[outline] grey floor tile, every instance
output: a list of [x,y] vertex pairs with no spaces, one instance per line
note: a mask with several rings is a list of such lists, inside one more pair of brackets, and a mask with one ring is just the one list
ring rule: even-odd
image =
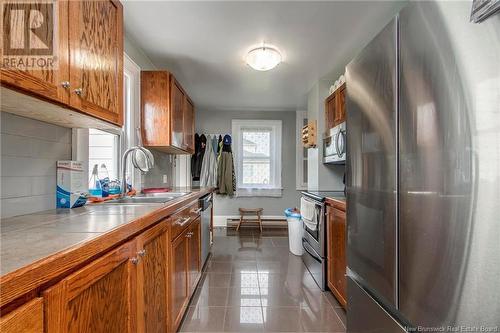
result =
[[300,256],[295,256],[288,251],[288,241],[286,230],[266,230],[261,234],[257,230],[249,229],[240,232],[216,228],[212,255],[206,267],[181,327],[181,332],[340,332],[345,333],[345,313],[331,293],[321,291],[305,267]]
[[261,307],[261,297],[259,287],[241,287],[239,288],[230,288],[228,294],[227,302],[226,306],[231,307],[237,307],[256,306]]
[[227,300],[229,288],[210,288],[206,285],[196,290],[190,303],[190,307],[207,307],[220,306],[224,307],[227,303]]
[[262,309],[259,305],[259,307],[230,307],[226,308],[224,328],[224,332],[262,332],[264,328],[264,321],[263,316]]
[[300,311],[300,307],[263,307],[264,324],[264,328],[265,332],[301,332]]
[[180,332],[222,332],[224,327],[224,320],[226,308],[222,307],[192,307],[188,309],[183,322],[180,329]]
[[210,272],[208,273],[204,273],[201,278],[198,286],[200,287],[207,286],[211,288],[222,287],[226,287],[226,288],[230,286],[231,276],[231,274],[225,273],[216,273]]

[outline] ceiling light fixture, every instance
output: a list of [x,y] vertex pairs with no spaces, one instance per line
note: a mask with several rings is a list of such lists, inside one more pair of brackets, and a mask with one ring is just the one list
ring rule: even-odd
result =
[[256,70],[261,71],[267,71],[272,69],[276,67],[282,60],[281,55],[277,48],[270,46],[263,45],[253,49],[248,52],[246,59],[246,63],[251,67]]

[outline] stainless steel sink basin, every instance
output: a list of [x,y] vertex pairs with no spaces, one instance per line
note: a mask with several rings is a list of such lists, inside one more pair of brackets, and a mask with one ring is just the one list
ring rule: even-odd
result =
[[120,198],[113,200],[109,200],[101,204],[110,205],[139,205],[158,204],[162,204],[175,199],[190,193],[188,192],[167,192],[163,193],[153,193],[131,197]]
[[174,199],[175,198],[165,198],[149,197],[145,197],[141,196],[139,197],[128,197],[111,200],[105,202],[102,204],[109,205],[115,205],[119,204],[126,205],[137,205],[158,204],[162,204]]
[[189,194],[190,192],[160,192],[158,193],[150,193],[144,194],[145,197],[149,197],[168,198],[175,198]]

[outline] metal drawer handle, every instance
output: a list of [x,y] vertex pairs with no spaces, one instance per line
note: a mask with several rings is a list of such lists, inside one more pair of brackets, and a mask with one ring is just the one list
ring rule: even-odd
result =
[[181,226],[182,226],[187,223],[190,219],[190,217],[184,217],[186,218],[181,218],[177,220],[176,220],[174,224]]
[[79,96],[82,96],[83,92],[83,89],[82,88],[78,88],[74,90],[74,93]]
[[137,265],[139,261],[140,260],[136,257],[134,257],[129,260],[133,263],[131,264]]
[[202,208],[199,208],[193,211],[192,212],[192,213],[197,214],[199,214],[202,210]]
[[146,255],[146,251],[147,250],[143,249],[137,252],[137,253],[140,257],[144,257]]
[[70,82],[68,81],[63,81],[62,83],[61,81],[61,86],[66,89],[69,89],[70,87]]

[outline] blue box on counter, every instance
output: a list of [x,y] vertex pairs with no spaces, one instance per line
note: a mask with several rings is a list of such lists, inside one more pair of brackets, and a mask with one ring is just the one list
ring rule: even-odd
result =
[[82,206],[86,203],[87,199],[86,197],[87,187],[86,177],[84,171],[83,163],[78,161],[57,161],[57,178],[56,201],[56,208],[74,208]]

